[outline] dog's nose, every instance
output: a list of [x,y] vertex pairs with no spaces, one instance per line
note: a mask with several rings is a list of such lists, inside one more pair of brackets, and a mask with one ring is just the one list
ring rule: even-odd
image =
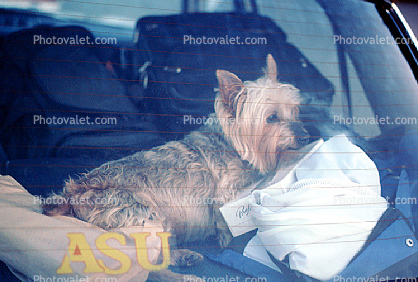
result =
[[309,142],[310,135],[309,134],[304,128],[302,123],[300,122],[295,122],[293,123],[292,124],[292,129],[294,133],[300,146],[304,146],[308,144]]
[[303,146],[307,145],[309,142],[310,135],[309,137],[309,135],[305,130],[306,134],[307,135],[300,136],[298,137],[299,143]]

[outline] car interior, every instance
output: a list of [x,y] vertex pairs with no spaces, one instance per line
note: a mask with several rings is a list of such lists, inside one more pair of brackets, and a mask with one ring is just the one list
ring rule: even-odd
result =
[[[402,212],[415,235],[418,226],[416,205],[394,205],[401,188],[411,197],[418,196],[416,188],[417,138],[418,72],[415,41],[409,44],[395,44],[396,37],[408,36],[391,3],[384,1],[365,1],[283,0],[279,1],[259,0],[216,1],[212,0],[140,1],[108,1],[86,2],[62,0],[51,3],[58,6],[51,10],[42,10],[40,6],[16,7],[10,3],[0,6],[0,164],[0,175],[10,175],[32,195],[46,197],[61,190],[66,179],[82,174],[108,161],[114,160],[182,138],[203,124],[197,120],[214,112],[213,105],[218,84],[215,73],[219,69],[235,73],[243,80],[254,80],[263,74],[267,54],[271,54],[277,63],[278,81],[297,87],[303,100],[300,109],[300,118],[309,133],[311,142],[320,139],[326,140],[343,133],[375,163],[380,176],[381,196]],[[228,259],[213,259],[226,251],[210,240],[196,242],[185,246],[206,256],[203,262],[192,269],[169,267],[174,272],[200,276],[249,278],[268,273],[264,265],[241,260],[244,248],[256,231],[234,238],[227,250],[235,254]],[[255,44],[190,44],[190,38],[211,38],[232,37],[259,39]],[[36,44],[36,38],[92,38],[92,44]],[[390,260],[382,269],[370,267],[370,275],[392,273],[418,274]],[[0,281],[18,281],[12,259],[1,264]],[[276,281],[296,281],[295,274],[283,272],[270,274]],[[63,120],[87,120],[104,121],[87,126],[79,123],[67,124]],[[417,263],[417,250],[401,258]],[[193,123],[184,121],[186,117],[196,119]],[[365,39],[385,42],[365,43]],[[60,123],[52,122],[55,117],[60,117]],[[352,266],[360,268],[361,262]]]

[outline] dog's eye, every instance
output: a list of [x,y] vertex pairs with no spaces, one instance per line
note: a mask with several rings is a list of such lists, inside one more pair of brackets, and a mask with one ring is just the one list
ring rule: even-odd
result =
[[276,123],[280,122],[280,121],[276,114],[272,114],[267,118],[266,122],[267,120],[267,123]]

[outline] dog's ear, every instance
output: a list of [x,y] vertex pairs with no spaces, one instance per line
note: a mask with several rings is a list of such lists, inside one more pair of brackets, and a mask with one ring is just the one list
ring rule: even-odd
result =
[[267,57],[267,70],[266,70],[268,78],[269,78],[273,81],[276,81],[277,79],[277,66],[275,61],[272,55],[270,54],[268,54]]
[[224,70],[217,70],[216,74],[218,79],[220,95],[224,103],[225,107],[231,111],[234,111],[233,107],[234,101],[236,97],[241,91],[244,86],[243,82],[234,74]]

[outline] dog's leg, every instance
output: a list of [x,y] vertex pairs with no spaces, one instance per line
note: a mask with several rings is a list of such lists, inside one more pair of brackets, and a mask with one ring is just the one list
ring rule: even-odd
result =
[[217,234],[219,245],[222,247],[226,247],[231,241],[233,237],[218,207],[214,211],[214,215],[216,224]]
[[228,163],[228,173],[225,173],[218,183],[218,186],[215,195],[213,210],[213,215],[219,244],[221,247],[225,247],[229,244],[233,237],[225,220],[220,210],[221,206],[224,204],[234,200],[242,193],[245,195],[245,189],[251,185],[255,180],[259,178],[258,172],[247,167],[245,165],[241,160],[233,160]]
[[203,256],[200,254],[195,252],[188,249],[173,249],[175,250],[171,250],[171,260],[170,264],[173,266],[186,267],[192,266],[198,263],[203,260]]
[[[187,249],[171,249],[170,254],[170,265],[174,266],[183,267],[188,267],[196,264],[203,260],[203,256],[202,255]],[[162,281],[196,281],[197,277],[193,275],[187,275],[175,273],[168,269],[158,271],[150,272],[148,278],[147,282]],[[160,263],[162,259],[161,255],[158,260],[158,263]]]

